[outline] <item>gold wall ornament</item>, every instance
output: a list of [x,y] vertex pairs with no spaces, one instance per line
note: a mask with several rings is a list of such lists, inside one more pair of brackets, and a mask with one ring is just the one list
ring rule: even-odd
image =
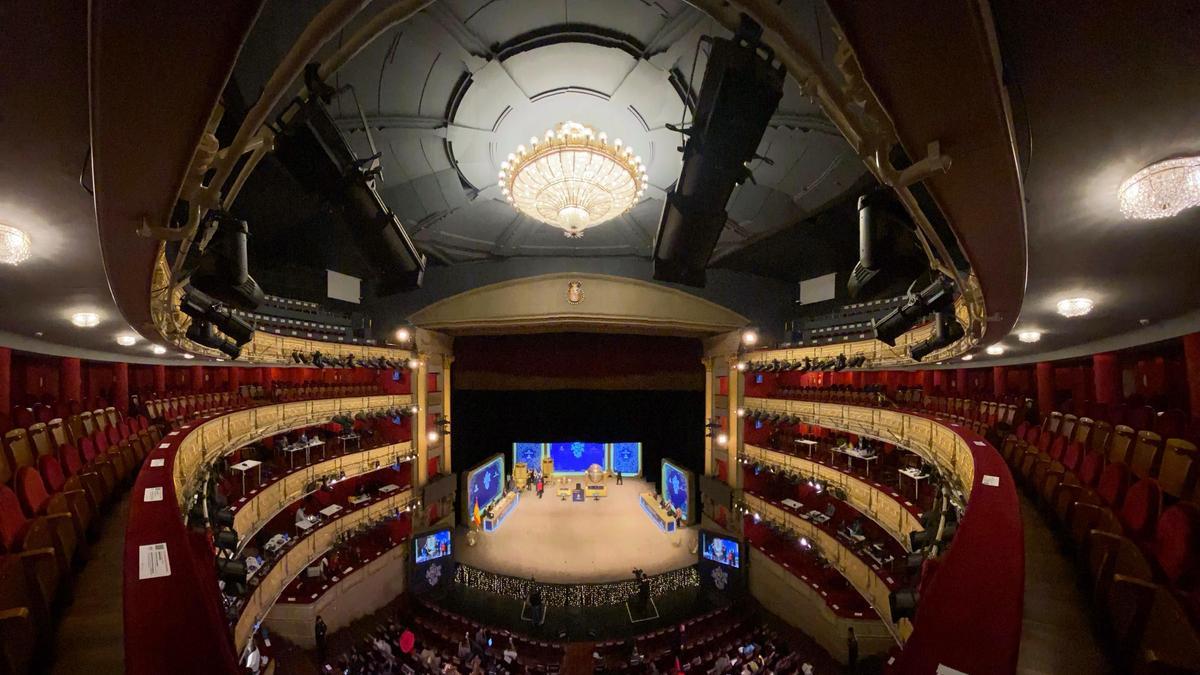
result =
[[579,304],[584,300],[585,294],[582,286],[582,282],[578,281],[570,281],[567,286],[567,299],[570,304]]

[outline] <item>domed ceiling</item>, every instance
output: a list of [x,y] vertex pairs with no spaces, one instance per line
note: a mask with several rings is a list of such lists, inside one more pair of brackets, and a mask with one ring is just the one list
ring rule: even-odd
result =
[[[437,3],[374,42],[337,73],[331,110],[361,157],[372,156],[372,139],[382,161],[381,194],[434,265],[529,256],[650,256],[664,197],[681,169],[681,134],[666,127],[690,121],[683,100],[698,91],[707,61],[703,35],[728,35],[705,15],[680,1],[604,0],[459,0]],[[519,146],[566,121],[579,122],[621,140],[643,159],[649,181],[645,194],[626,214],[588,229],[581,239],[567,239],[561,230],[522,215],[505,200],[496,181],[503,160]],[[867,172],[844,140],[790,79],[782,102],[761,143],[751,180],[737,189],[728,207],[730,220],[713,256],[715,262],[755,241],[797,224],[846,194]],[[308,2],[302,12],[292,4],[269,3],[239,61],[234,81],[242,92],[255,92],[293,39],[320,3]],[[795,1],[797,20],[805,25],[827,59],[831,59],[833,41],[824,7]]]

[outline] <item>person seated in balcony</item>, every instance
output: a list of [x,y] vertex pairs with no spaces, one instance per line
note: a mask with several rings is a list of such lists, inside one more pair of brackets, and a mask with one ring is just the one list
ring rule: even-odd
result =
[[861,517],[852,521],[847,527],[847,533],[854,537],[859,537],[863,536],[863,531],[862,520]]
[[836,514],[836,508],[834,504],[830,501],[825,509],[824,514],[827,518],[832,519]]
[[302,430],[298,439],[297,442],[298,445],[306,445],[309,441],[308,437],[305,430]]
[[303,504],[297,510],[295,516],[295,523],[298,527],[303,523],[307,523],[312,521],[313,517],[306,513]]

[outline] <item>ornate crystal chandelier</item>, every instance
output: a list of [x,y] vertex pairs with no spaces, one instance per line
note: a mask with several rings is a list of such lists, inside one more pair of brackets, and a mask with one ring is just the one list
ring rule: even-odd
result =
[[610,144],[605,133],[597,133],[585,125],[568,121],[546,132],[542,139],[531,137],[528,147],[521,145],[500,165],[499,186],[506,200],[524,214],[539,221],[562,229],[567,237],[579,238],[586,229],[611,219],[629,210],[643,195],[647,183],[646,170],[640,158],[618,138]]
[[0,222],[0,263],[17,265],[29,258],[31,254],[31,238],[21,230]]
[[1154,163],[1137,172],[1119,187],[1120,211],[1127,217],[1141,219],[1159,219],[1173,216],[1186,209],[1200,204],[1200,157],[1181,157]]

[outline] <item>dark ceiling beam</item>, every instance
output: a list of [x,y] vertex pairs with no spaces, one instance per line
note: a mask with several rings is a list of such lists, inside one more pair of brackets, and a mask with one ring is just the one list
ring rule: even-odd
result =
[[493,50],[467,26],[461,20],[445,3],[435,3],[426,9],[424,13],[434,22],[440,26],[466,56],[459,55],[460,60],[473,72],[490,60],[494,57]]
[[818,114],[776,113],[769,121],[768,126],[775,128],[787,128],[818,132],[843,138],[840,132],[825,116]]

